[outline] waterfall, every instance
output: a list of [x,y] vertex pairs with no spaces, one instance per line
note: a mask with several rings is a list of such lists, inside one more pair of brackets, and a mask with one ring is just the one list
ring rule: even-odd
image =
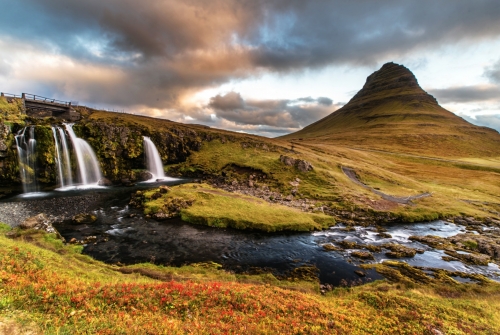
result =
[[144,149],[147,169],[153,176],[149,181],[155,181],[159,179],[166,181],[169,180],[177,180],[174,178],[166,177],[164,171],[162,162],[158,151],[155,145],[149,137],[143,136],[144,144]]
[[60,187],[69,186],[73,184],[71,167],[70,156],[65,133],[63,129],[59,127],[52,127],[52,130],[55,143],[56,153],[56,162],[58,170],[59,179]]
[[24,193],[38,192],[38,186],[36,180],[36,144],[34,126],[30,126],[28,134],[26,131],[27,127],[23,128],[15,137],[17,147],[20,175],[23,185]]
[[76,136],[73,130],[73,124],[65,124],[67,131],[72,142],[75,154],[77,158],[79,178],[79,182],[84,185],[96,185],[102,176],[97,158],[94,152],[88,143],[84,140]]

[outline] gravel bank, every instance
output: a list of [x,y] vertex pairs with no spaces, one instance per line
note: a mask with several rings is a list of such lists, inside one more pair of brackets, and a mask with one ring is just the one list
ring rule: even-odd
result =
[[29,217],[42,213],[46,214],[53,217],[57,221],[68,219],[77,214],[90,211],[98,207],[106,198],[110,197],[111,194],[91,193],[86,195],[62,197],[47,199],[35,199],[31,200],[25,199],[23,201],[7,202],[0,202],[0,222],[6,223],[13,227],[17,226]]

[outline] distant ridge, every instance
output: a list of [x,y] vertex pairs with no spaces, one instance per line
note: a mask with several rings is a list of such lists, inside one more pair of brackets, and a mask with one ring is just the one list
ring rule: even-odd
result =
[[473,156],[500,156],[500,134],[492,129],[473,125],[441,107],[435,98],[422,89],[413,73],[407,67],[390,62],[384,65],[368,77],[363,87],[346,105],[322,119],[297,132],[281,137],[290,140],[300,140],[367,148],[397,151],[436,156],[468,157]]

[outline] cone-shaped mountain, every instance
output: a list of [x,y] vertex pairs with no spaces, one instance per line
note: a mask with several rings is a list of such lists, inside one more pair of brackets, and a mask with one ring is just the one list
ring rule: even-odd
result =
[[393,63],[388,63],[368,77],[364,86],[346,105],[329,115],[297,132],[282,137],[287,139],[374,149],[413,153],[423,155],[456,157],[485,156],[500,156],[500,134],[492,129],[473,125],[441,107],[434,97],[424,91],[411,71],[404,66]]

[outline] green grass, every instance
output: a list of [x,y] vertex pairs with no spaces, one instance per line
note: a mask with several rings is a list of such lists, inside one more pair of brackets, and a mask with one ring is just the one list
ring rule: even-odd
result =
[[204,184],[182,184],[174,187],[160,198],[152,200],[151,196],[159,190],[150,190],[146,192],[145,213],[149,214],[161,211],[168,202],[178,198],[192,202],[192,205],[181,210],[181,219],[187,222],[223,228],[228,227],[239,229],[255,229],[270,232],[287,230],[294,231],[306,231],[323,229],[335,224],[335,220],[331,217],[323,214],[313,214],[300,211],[300,210],[277,204],[271,204],[263,200],[253,197],[219,190]]

